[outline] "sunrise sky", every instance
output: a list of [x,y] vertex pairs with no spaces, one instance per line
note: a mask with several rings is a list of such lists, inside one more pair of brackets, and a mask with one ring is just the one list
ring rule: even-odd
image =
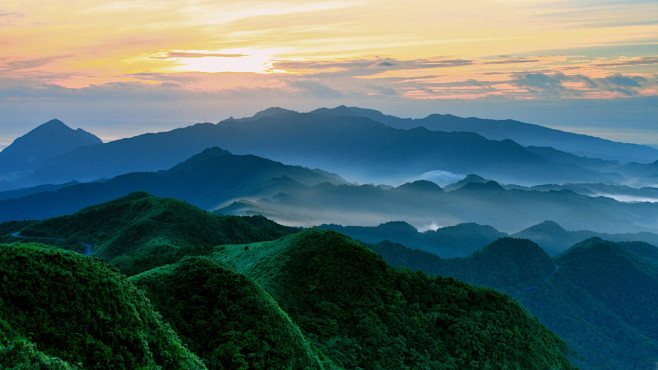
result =
[[658,144],[658,1],[533,0],[335,1],[177,1],[3,0],[0,4],[0,149],[17,136],[54,117],[74,127],[80,127],[109,140],[149,131],[160,131],[204,121],[217,122],[230,116],[247,116],[273,105],[303,111],[340,105],[379,109],[385,113],[408,117],[422,117],[434,112],[486,118],[510,118],[625,141]]

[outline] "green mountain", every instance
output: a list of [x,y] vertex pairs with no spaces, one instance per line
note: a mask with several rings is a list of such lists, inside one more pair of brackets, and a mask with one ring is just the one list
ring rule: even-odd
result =
[[206,253],[213,245],[242,243],[275,239],[297,230],[279,225],[260,216],[247,217],[223,216],[209,213],[184,202],[169,198],[158,198],[143,192],[136,192],[121,198],[86,208],[72,215],[58,217],[30,224],[21,230],[21,236],[44,237],[68,240],[72,246],[84,243],[93,244],[93,255],[101,258],[116,266],[125,274],[131,275],[165,264],[174,262],[186,255],[197,255]]
[[167,265],[133,277],[129,280],[144,291],[154,306],[173,327],[190,350],[201,357],[209,369],[268,368],[287,369],[324,367],[315,350],[300,330],[270,295],[251,280],[224,263],[203,257],[187,257],[173,265]]
[[311,229],[275,241],[224,247],[214,253],[213,258],[223,261],[262,286],[319,349],[338,366],[348,368],[464,368],[472,367],[515,368],[572,368],[565,356],[566,347],[560,339],[547,330],[518,303],[506,296],[491,290],[479,288],[450,279],[438,278],[390,267],[380,258],[346,236],[327,230]]
[[[130,274],[141,272],[128,281],[99,259],[41,247],[10,246],[1,248],[9,257],[12,250],[44,257],[9,259],[6,280],[13,283],[1,285],[0,325],[3,335],[2,360],[10,364],[43,363],[89,364],[89,356],[102,367],[117,351],[120,361],[151,361],[146,365],[124,366],[134,368],[174,360],[155,358],[163,355],[194,364],[160,365],[165,368],[192,368],[205,365],[210,368],[488,368],[571,368],[565,343],[547,329],[514,299],[489,289],[479,288],[450,279],[438,278],[389,267],[380,257],[343,235],[328,230],[312,229],[290,234],[298,230],[279,226],[261,217],[249,218],[227,217],[210,214],[177,200],[156,198],[145,193],[135,194],[88,208],[73,215],[27,224],[20,235],[65,239],[51,241],[60,244],[93,243],[94,253]],[[120,303],[137,297],[106,285],[115,281],[122,288],[144,300],[127,307]],[[98,328],[110,331],[99,339],[106,347],[83,347],[87,342],[99,346],[93,338]],[[147,315],[152,306],[163,315],[133,323],[134,315]],[[160,347],[158,325],[164,327],[170,349]],[[252,242],[282,235],[288,235],[275,241]],[[32,289],[31,279],[36,279],[44,288]],[[131,342],[134,335],[141,337],[140,348]],[[44,271],[35,272],[30,266],[33,261]],[[23,224],[5,225],[11,231]],[[92,339],[72,333],[91,333]],[[66,341],[59,339],[58,334],[68,336]],[[143,295],[133,285],[143,288]]]
[[19,244],[2,244],[0,248],[0,339],[0,368],[35,369],[55,369],[78,368],[98,369],[117,368],[173,368],[204,369],[202,362],[183,345],[176,334],[161,318],[141,291],[127,281],[125,277],[101,261],[70,252],[37,245]]
[[409,249],[401,245],[384,242],[371,247],[392,265],[414,269],[437,275],[448,276],[501,291],[517,299],[544,324],[566,341],[570,348],[578,352],[575,363],[584,368],[607,369],[650,369],[658,358],[658,327],[655,314],[658,295],[658,249],[645,243],[613,243],[594,238],[575,245],[556,259],[551,259],[538,245],[526,240],[506,238],[495,242],[467,258],[443,259],[425,252]]

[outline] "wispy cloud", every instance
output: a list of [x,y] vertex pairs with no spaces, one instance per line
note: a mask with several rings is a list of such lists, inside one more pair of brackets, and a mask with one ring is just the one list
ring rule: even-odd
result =
[[598,63],[595,63],[594,66],[599,67],[609,67],[632,66],[643,66],[654,65],[658,64],[658,56],[645,56],[643,57],[635,57],[633,58],[621,57],[617,59]]
[[654,0],[616,0],[612,1],[578,0],[472,1],[384,2],[377,0],[256,0],[196,1],[152,0],[93,2],[82,0],[4,0],[0,14],[0,78],[3,116],[9,115],[8,107],[28,102],[57,111],[54,102],[79,100],[78,106],[95,107],[108,117],[119,114],[101,105],[117,104],[141,113],[141,102],[148,102],[148,111],[169,110],[172,100],[216,114],[213,103],[226,102],[227,108],[280,105],[295,107],[330,105],[335,103],[413,107],[413,112],[436,106],[476,108],[476,104],[492,102],[517,104],[511,113],[536,102],[568,102],[600,99],[607,102],[640,101],[658,95],[657,15],[658,3]]
[[57,60],[72,57],[70,56],[64,56],[60,55],[58,56],[54,56],[44,57],[32,59],[14,59],[6,58],[0,61],[0,71],[5,72],[15,72],[28,69],[32,69],[45,66]]
[[296,89],[298,89],[311,94],[316,97],[334,99],[339,98],[343,96],[343,94],[337,90],[327,86],[319,82],[311,80],[293,80],[288,82],[288,85]]

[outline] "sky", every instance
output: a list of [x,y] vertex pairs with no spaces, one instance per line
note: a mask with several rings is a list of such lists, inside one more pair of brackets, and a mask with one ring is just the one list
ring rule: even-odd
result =
[[218,122],[231,116],[245,117],[272,106],[304,111],[341,105],[377,109],[387,114],[418,118],[434,113],[501,119],[510,118],[619,141],[658,144],[658,1],[654,0],[436,0],[432,1],[336,0],[273,1],[145,0],[117,1],[73,0],[3,0],[0,4],[0,148],[40,124],[56,117],[74,128],[83,128],[107,141],[147,132],[163,131],[200,122]]

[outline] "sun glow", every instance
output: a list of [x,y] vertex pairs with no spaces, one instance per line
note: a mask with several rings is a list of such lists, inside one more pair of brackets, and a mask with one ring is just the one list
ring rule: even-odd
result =
[[149,58],[160,59],[167,64],[163,68],[165,72],[175,73],[181,72],[224,73],[228,72],[265,74],[276,73],[282,73],[286,71],[275,69],[271,50],[225,50],[219,51],[197,50],[176,50],[165,53],[157,53],[164,56],[152,56]]

